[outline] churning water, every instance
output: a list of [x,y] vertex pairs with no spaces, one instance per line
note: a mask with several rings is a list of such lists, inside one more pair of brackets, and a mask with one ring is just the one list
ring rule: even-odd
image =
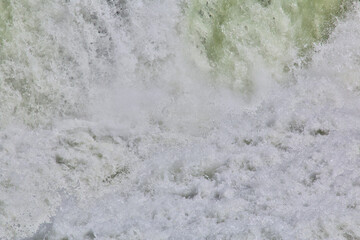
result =
[[79,0],[0,0],[0,239],[264,239],[360,239],[360,2],[351,0],[109,0],[105,1]]

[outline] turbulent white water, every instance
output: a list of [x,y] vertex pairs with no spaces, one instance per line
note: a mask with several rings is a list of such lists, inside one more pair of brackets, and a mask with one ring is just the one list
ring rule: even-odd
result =
[[124,0],[93,1],[87,0],[48,1],[44,0],[0,1],[0,239],[360,239],[360,5],[357,1],[255,0],[128,1]]

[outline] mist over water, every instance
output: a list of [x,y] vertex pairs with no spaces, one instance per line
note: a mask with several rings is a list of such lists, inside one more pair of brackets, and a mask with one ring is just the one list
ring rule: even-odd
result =
[[0,0],[0,239],[359,239],[360,151],[360,4],[356,1],[302,1],[198,0],[180,1],[72,0],[62,1],[28,0],[18,1]]

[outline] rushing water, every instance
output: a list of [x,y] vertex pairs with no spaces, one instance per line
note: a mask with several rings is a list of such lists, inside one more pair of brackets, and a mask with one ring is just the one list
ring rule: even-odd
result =
[[175,1],[153,0],[109,0],[105,1],[75,0],[52,1],[46,0],[0,0],[0,239],[256,239],[360,239],[360,4],[356,0],[183,0]]

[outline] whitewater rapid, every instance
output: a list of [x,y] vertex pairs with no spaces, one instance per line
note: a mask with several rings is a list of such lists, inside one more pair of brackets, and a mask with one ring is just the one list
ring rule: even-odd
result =
[[255,1],[245,0],[137,1],[115,0],[100,1],[82,0],[53,1],[41,0],[0,0],[0,239],[277,239],[360,239],[360,4],[356,1],[337,0],[321,1],[291,0]]

